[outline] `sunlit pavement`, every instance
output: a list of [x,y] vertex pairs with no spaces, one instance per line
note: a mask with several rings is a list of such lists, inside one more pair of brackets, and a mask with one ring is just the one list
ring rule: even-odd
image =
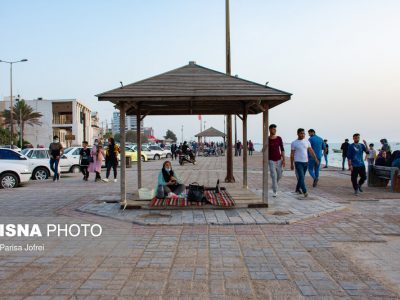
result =
[[[103,229],[102,237],[48,237],[36,238],[0,237],[0,244],[24,245],[29,244],[44,245],[45,251],[27,252],[0,251],[0,296],[5,299],[67,299],[73,296],[77,299],[173,299],[303,299],[334,299],[398,299],[400,295],[400,196],[380,189],[366,189],[361,197],[353,197],[348,173],[329,169],[322,172],[319,188],[310,189],[311,196],[322,197],[341,205],[344,209],[287,225],[270,224],[232,225],[165,225],[141,226],[126,220],[104,217],[76,210],[105,195],[116,195],[119,190],[119,183],[104,183],[84,182],[80,175],[63,175],[60,182],[31,182],[17,189],[0,191],[0,224],[84,224],[100,224]],[[199,158],[199,165],[179,167],[173,163],[187,184],[197,180],[206,185],[214,185],[216,177],[223,178],[225,174],[225,157]],[[261,185],[260,156],[250,157],[249,188],[258,191]],[[144,163],[144,186],[152,186],[163,161]],[[286,172],[280,186],[282,193],[293,192],[295,178],[291,172]],[[128,172],[128,193],[136,189],[135,169],[134,165]],[[235,157],[235,176],[239,186],[241,179],[241,161]],[[308,201],[311,209],[314,201]]]

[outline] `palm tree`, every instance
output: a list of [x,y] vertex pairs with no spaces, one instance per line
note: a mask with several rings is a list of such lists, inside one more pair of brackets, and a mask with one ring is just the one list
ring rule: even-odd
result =
[[[17,101],[13,109],[13,118],[21,130],[22,140],[24,137],[24,133],[25,123],[31,126],[36,125],[40,125],[43,123],[39,120],[43,116],[40,112],[35,112],[32,107],[27,104],[22,98],[21,100]],[[10,124],[10,110],[5,110],[2,115],[5,119],[5,124]]]

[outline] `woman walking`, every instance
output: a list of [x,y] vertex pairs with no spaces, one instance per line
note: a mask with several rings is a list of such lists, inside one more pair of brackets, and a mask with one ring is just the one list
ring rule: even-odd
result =
[[108,140],[109,143],[106,152],[106,157],[105,159],[107,171],[106,169],[106,178],[102,180],[109,183],[109,179],[108,179],[110,174],[111,168],[113,169],[114,181],[115,182],[117,182],[117,173],[118,159],[118,155],[120,151],[119,146],[115,144],[115,142],[114,138],[110,137]]
[[100,142],[96,139],[92,148],[91,152],[91,156],[92,160],[89,166],[89,172],[93,172],[96,174],[95,178],[95,182],[97,182],[101,180],[101,174],[100,176],[102,162],[104,158],[104,151],[101,142]]

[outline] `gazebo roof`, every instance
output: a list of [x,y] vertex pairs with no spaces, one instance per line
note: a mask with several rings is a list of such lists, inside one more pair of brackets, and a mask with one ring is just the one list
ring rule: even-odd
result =
[[195,137],[225,137],[225,134],[222,132],[212,127],[209,128],[195,135]]
[[110,101],[117,105],[122,102],[127,103],[127,114],[135,114],[139,108],[142,115],[193,115],[202,114],[206,115],[235,114],[242,113],[246,104],[249,114],[257,114],[263,111],[263,104],[268,104],[270,108],[280,104],[290,99],[292,94],[283,91],[203,67],[191,61],[189,64],[165,73],[96,95],[99,101]]

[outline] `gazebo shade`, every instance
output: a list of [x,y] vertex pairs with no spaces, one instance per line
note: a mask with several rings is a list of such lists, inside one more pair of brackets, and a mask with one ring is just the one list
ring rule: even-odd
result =
[[195,137],[225,137],[225,134],[222,132],[212,127],[209,128],[195,135]]
[[200,66],[191,61],[189,64],[174,70],[106,92],[97,95],[99,101],[110,101],[117,105],[122,102],[126,102],[128,115],[137,113],[139,108],[141,114],[150,115],[217,115],[242,113],[245,104],[249,114],[257,114],[263,111],[263,104],[267,104],[271,108],[290,99],[291,94],[283,91],[249,81]]

